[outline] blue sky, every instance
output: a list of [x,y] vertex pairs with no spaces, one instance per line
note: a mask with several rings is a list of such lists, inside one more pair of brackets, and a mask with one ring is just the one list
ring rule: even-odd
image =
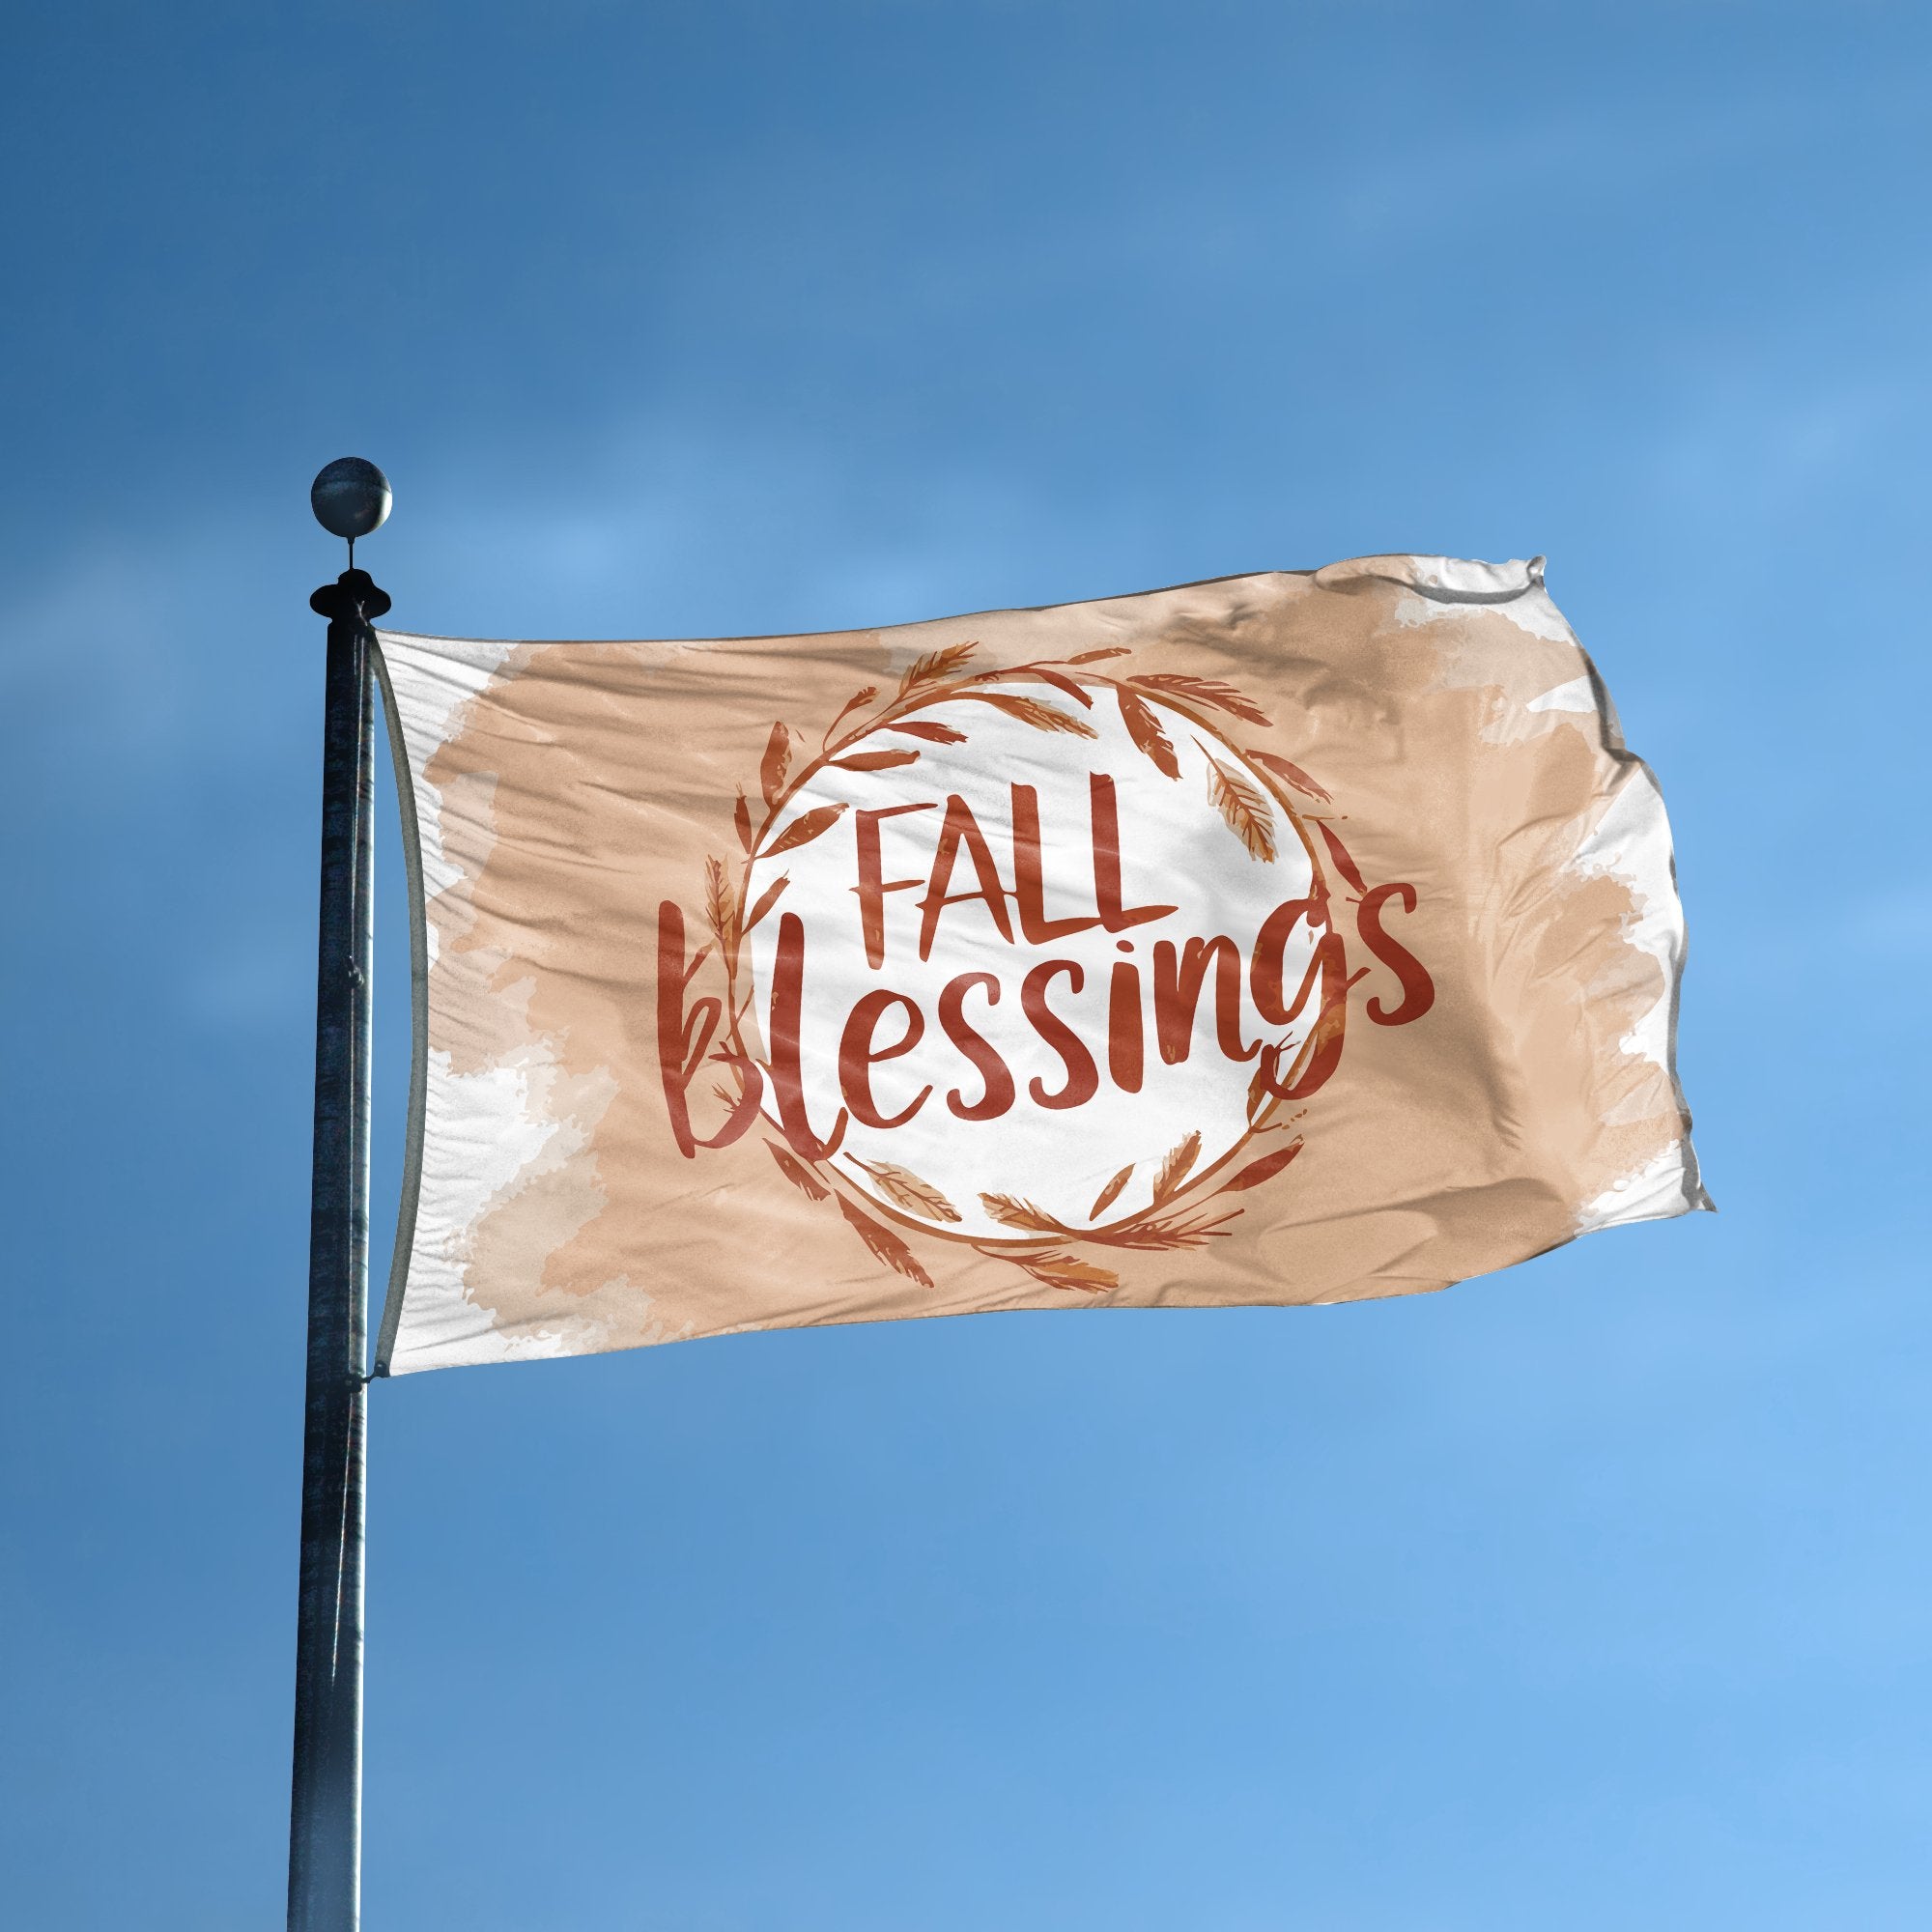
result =
[[[1932,936],[1922,802],[1931,18],[1913,6],[857,5],[219,6],[17,10],[10,24],[0,677],[4,677],[6,1355],[0,1365],[0,1861],[20,1924],[208,1931],[273,1924],[281,1911],[298,1498],[322,628],[304,600],[341,562],[303,499],[320,463],[354,450],[390,470],[399,508],[364,553],[406,628],[506,636],[684,635],[873,624],[1399,549],[1550,557],[1549,581],[1665,785],[1692,933],[1681,1057],[1719,1216],[1610,1234],[1442,1296],[1337,1310],[993,1319],[751,1337],[577,1362],[424,1376],[374,1391],[367,1919],[482,1932],[885,1932],[1920,1927],[1932,1910],[1932,1586],[1923,988]],[[382,1174],[399,1151],[403,933],[393,838],[384,856]]]

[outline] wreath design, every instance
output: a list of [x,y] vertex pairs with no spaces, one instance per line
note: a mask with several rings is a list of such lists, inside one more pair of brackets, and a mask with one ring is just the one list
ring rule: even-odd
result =
[[[782,872],[747,905],[754,865],[801,848],[830,831],[848,810],[843,803],[810,809],[775,832],[796,795],[825,767],[870,773],[916,764],[923,744],[962,744],[967,734],[918,712],[946,700],[980,701],[1040,731],[1092,739],[1098,735],[1081,715],[1102,689],[1114,696],[1132,743],[1167,779],[1180,781],[1180,765],[1149,696],[1228,752],[1234,749],[1215,716],[1272,731],[1273,721],[1235,687],[1218,680],[1167,671],[1119,675],[1085,668],[1133,653],[1120,645],[997,668],[970,669],[979,644],[965,640],[919,657],[887,698],[876,685],[857,691],[826,726],[815,753],[794,763],[806,740],[781,721],[774,724],[761,760],[756,800],[739,788],[732,816],[742,856],[735,865],[707,858],[703,914],[725,980],[722,1037],[711,1059],[730,1069],[738,1087],[717,1083],[713,1095],[733,1113],[747,1106],[747,1068],[762,1065],[743,1037],[755,996],[743,958],[744,940],[777,905],[790,880]],[[1247,1096],[1247,1129],[1241,1140],[1210,1167],[1198,1167],[1203,1136],[1193,1131],[1166,1151],[1125,1165],[1104,1184],[1087,1217],[1096,1223],[1149,1161],[1156,1162],[1149,1207],[1106,1227],[1073,1227],[1019,1196],[980,1194],[980,1207],[1011,1236],[1000,1238],[948,1232],[963,1217],[943,1192],[902,1166],[852,1156],[888,1204],[856,1192],[827,1160],[811,1160],[768,1132],[764,1144],[785,1179],[814,1203],[832,1203],[878,1262],[925,1288],[934,1283],[887,1214],[925,1236],[965,1243],[1052,1289],[1095,1294],[1120,1287],[1120,1253],[1202,1249],[1243,1211],[1239,1204],[1214,1213],[1223,1196],[1245,1193],[1286,1171],[1306,1145],[1281,1096],[1341,1028],[1350,976],[1325,996],[1312,1027],[1285,1070],[1281,1045],[1265,1044]],[[1356,894],[1366,891],[1361,875],[1328,820],[1297,806],[1290,794],[1329,805],[1332,796],[1294,762],[1264,748],[1240,747],[1247,770],[1224,760],[1197,740],[1208,760],[1208,800],[1255,861],[1273,862],[1277,840],[1267,803],[1278,806],[1308,854],[1318,906],[1329,898],[1323,856]],[[989,687],[1033,681],[1079,708]],[[1254,1143],[1276,1133],[1293,1136],[1255,1155]],[[1103,1262],[1072,1252],[1077,1246],[1103,1250]],[[1260,772],[1268,796],[1259,793],[1249,771]]]

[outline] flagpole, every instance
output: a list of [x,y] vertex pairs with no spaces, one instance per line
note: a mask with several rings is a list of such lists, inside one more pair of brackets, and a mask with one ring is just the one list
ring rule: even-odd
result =
[[354,563],[354,539],[376,528],[387,514],[390,490],[381,471],[358,459],[341,459],[317,476],[310,500],[323,526],[350,541],[350,569],[312,595],[311,608],[327,618],[309,1288],[288,1918],[289,1932],[356,1932],[359,1916],[371,1008],[374,752],[371,621],[389,610],[389,598]]

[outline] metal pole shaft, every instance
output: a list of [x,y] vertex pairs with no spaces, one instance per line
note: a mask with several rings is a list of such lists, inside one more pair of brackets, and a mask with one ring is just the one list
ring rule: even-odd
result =
[[362,572],[352,570],[311,600],[330,620],[327,637],[307,1359],[288,1924],[291,1932],[356,1932],[359,1915],[367,1289],[373,822],[373,707],[369,618],[387,611],[388,600]]

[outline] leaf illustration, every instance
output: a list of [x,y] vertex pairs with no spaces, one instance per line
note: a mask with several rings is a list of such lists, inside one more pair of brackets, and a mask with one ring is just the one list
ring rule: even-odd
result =
[[1135,1170],[1135,1163],[1130,1163],[1109,1180],[1096,1199],[1088,1216],[1090,1221],[1097,1219],[1119,1197]]
[[1169,1251],[1198,1248],[1223,1234],[1223,1223],[1236,1217],[1240,1210],[1236,1209],[1212,1221],[1189,1221],[1179,1218],[1133,1223],[1117,1230],[1090,1232],[1081,1238],[1106,1245],[1143,1251]]
[[775,807],[781,791],[789,761],[789,733],[781,721],[774,724],[761,763],[760,776],[762,794],[768,809]]
[[875,1180],[887,1198],[903,1210],[916,1216],[942,1222],[957,1223],[962,1217],[941,1192],[906,1169],[888,1162],[871,1162],[861,1160],[857,1163]]
[[1039,678],[1076,699],[1083,707],[1092,708],[1093,696],[1073,679],[1056,670],[1040,665],[1030,665],[1016,671],[1012,675],[1030,675]]
[[855,771],[875,771],[903,766],[917,761],[921,754],[917,750],[895,750],[861,753],[830,760],[831,764],[839,769]]
[[1293,787],[1319,801],[1332,802],[1331,794],[1298,767],[1285,758],[1256,748],[1245,748],[1245,754],[1255,762],[1282,779]]
[[728,956],[735,952],[735,917],[726,870],[723,862],[713,857],[706,859],[707,894],[706,913],[708,923],[723,952]]
[[948,646],[919,657],[902,677],[898,690],[898,696],[901,699],[920,687],[946,679],[967,663],[977,648],[977,641],[968,641]]
[[1277,1045],[1265,1045],[1260,1058],[1256,1073],[1250,1084],[1247,1096],[1247,1115],[1251,1123],[1260,1118],[1279,1096],[1271,1090],[1280,1084],[1280,1063],[1283,1049]]
[[741,787],[737,793],[734,810],[734,824],[741,846],[748,853],[753,848],[753,837],[749,801]]
[[1072,665],[1083,665],[1130,654],[1129,647],[1116,646],[1094,649],[1077,654],[1065,661]]
[[746,933],[753,929],[769,910],[788,884],[789,874],[781,874],[763,892],[745,920],[743,929]]
[[1197,1130],[1190,1134],[1174,1148],[1163,1161],[1153,1183],[1152,1204],[1159,1207],[1179,1191],[1199,1156],[1202,1138]]
[[945,724],[927,721],[902,721],[892,724],[886,728],[939,744],[955,744],[965,742],[966,734]]
[[1049,1287],[1084,1293],[1098,1293],[1119,1286],[1119,1277],[1112,1271],[1064,1254],[1019,1260],[1018,1264],[1026,1272]]
[[839,1194],[837,1202],[845,1220],[859,1235],[874,1257],[898,1273],[929,1289],[933,1283],[908,1246],[895,1233],[864,1213]]
[[1272,1178],[1293,1161],[1303,1149],[1305,1142],[1300,1136],[1291,1143],[1243,1167],[1230,1179],[1222,1183],[1221,1192],[1241,1191],[1258,1185]]
[[1020,1232],[1065,1236],[1071,1231],[1029,1202],[1010,1196],[982,1193],[979,1197],[988,1216],[1001,1224]]
[[1210,753],[1206,753],[1209,767],[1208,795],[1252,857],[1270,864],[1276,856],[1271,809],[1266,799],[1245,777],[1223,764]]
[[1093,727],[1084,721],[1063,712],[1039,700],[1016,695],[974,692],[960,695],[992,706],[1041,730],[1065,733],[1091,739],[1098,736]]
[[785,1178],[814,1202],[831,1198],[831,1191],[789,1151],[769,1140],[764,1143]]
[[1170,780],[1179,779],[1179,766],[1171,741],[1163,730],[1155,715],[1146,702],[1125,686],[1121,686],[1117,692],[1122,718],[1135,746]]
[[866,686],[851,697],[835,717],[826,734],[828,740],[831,734],[831,729],[851,713],[873,701],[878,696],[877,687]]
[[1338,869],[1347,883],[1358,894],[1367,892],[1363,876],[1344,845],[1325,821],[1317,821],[1324,842]]
[[826,832],[846,811],[845,804],[818,808],[804,813],[781,833],[769,849],[767,856],[775,856],[804,845]]
[[1247,722],[1271,729],[1273,722],[1233,687],[1221,681],[1176,673],[1151,673],[1135,676],[1131,682],[1139,686],[1184,698],[1227,712]]

